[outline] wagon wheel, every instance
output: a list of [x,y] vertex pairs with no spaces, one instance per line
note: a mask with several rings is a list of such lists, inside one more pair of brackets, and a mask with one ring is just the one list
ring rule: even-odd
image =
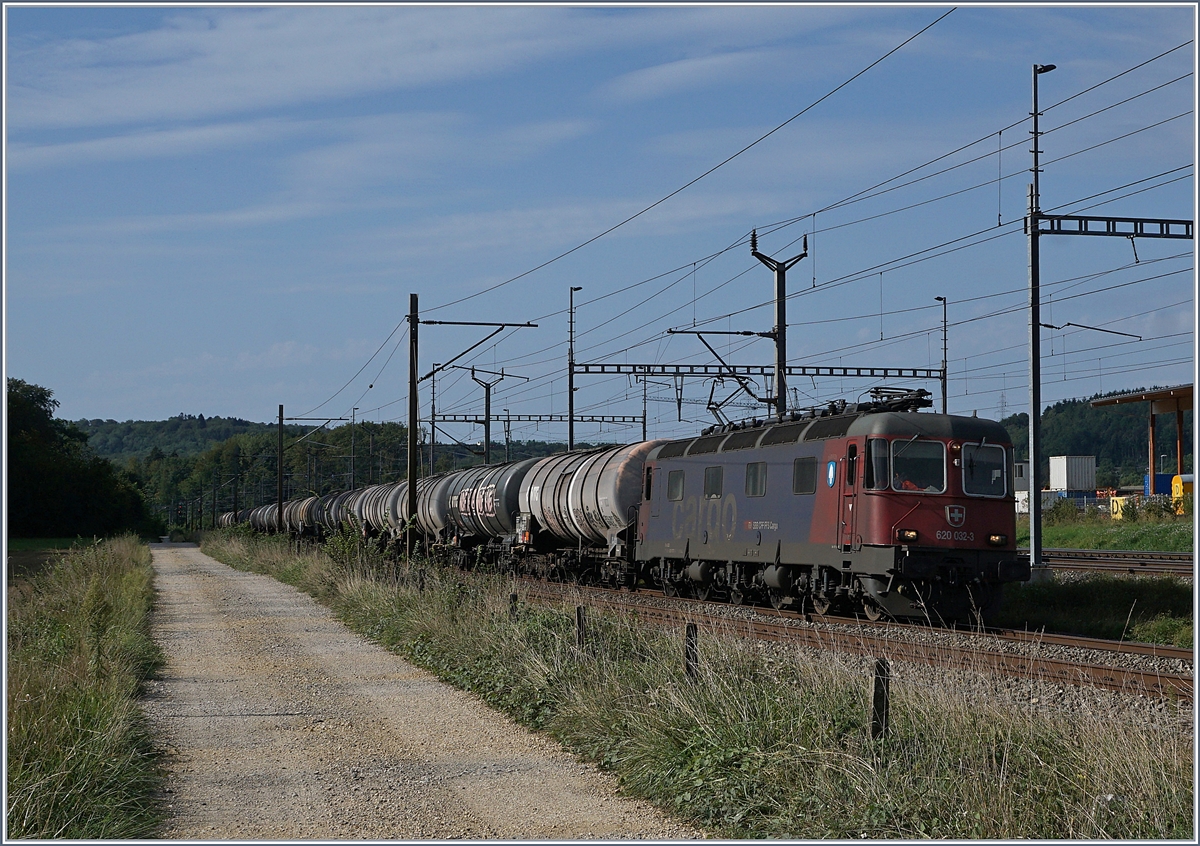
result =
[[813,606],[816,613],[823,616],[829,613],[833,604],[831,598],[823,594],[813,594],[812,599]]
[[736,587],[731,589],[730,594],[730,602],[734,605],[744,605],[746,601],[745,595],[742,589]]
[[787,596],[780,589],[768,587],[768,598],[772,607],[777,610],[782,610],[787,600]]
[[704,583],[695,585],[693,592],[695,598],[700,601],[707,601],[711,595],[713,591],[712,583]]
[[669,581],[663,581],[662,586],[662,592],[665,597],[673,597],[677,596],[677,591],[675,585]]
[[864,612],[867,619],[873,622],[877,622],[885,618],[890,616],[881,606],[869,600],[865,600],[863,604]]

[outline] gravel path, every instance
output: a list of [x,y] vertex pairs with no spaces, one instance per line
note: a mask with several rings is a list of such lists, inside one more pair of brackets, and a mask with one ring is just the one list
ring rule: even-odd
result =
[[695,839],[705,835],[671,820],[648,804],[618,797],[614,778],[574,759],[550,740],[529,732],[393,654],[353,634],[308,596],[269,577],[232,570],[185,544],[153,544],[158,600],[153,629],[169,660],[160,680],[149,685],[144,704],[167,752],[169,818],[159,836],[174,839],[426,839],[491,838],[518,839]]

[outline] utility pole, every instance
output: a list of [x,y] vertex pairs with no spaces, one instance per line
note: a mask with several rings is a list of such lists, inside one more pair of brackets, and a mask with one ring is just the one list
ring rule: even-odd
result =
[[436,373],[441,364],[434,363],[431,378],[431,415],[429,463],[429,476],[435,475],[436,410]]
[[568,360],[568,450],[574,450],[574,374],[575,370],[574,351],[574,310],[573,297],[575,292],[583,290],[578,286],[571,286],[569,296],[569,337]]
[[647,380],[642,379],[643,388],[642,431],[642,441],[644,442],[648,440],[647,435],[647,394],[648,384]]
[[1038,90],[1038,75],[1055,70],[1055,65],[1033,64],[1032,69],[1032,182],[1029,187],[1029,212],[1026,224],[1028,237],[1029,285],[1030,316],[1029,321],[1029,471],[1030,567],[1035,568],[1042,565],[1041,503],[1039,479],[1040,463],[1040,424],[1041,402],[1040,367],[1040,273],[1039,220],[1040,216],[1039,165],[1040,144]]
[[278,407],[277,464],[277,498],[278,508],[277,512],[278,522],[277,530],[282,533],[284,529],[284,456],[283,440],[284,436],[284,407],[281,403]]
[[943,314],[942,324],[943,344],[941,370],[942,415],[947,414],[947,363],[948,359],[947,352],[947,301],[945,297],[939,296],[934,299],[941,302]]
[[786,381],[786,271],[807,256],[807,236],[805,236],[802,248],[802,253],[790,259],[779,261],[760,253],[757,248],[757,237],[756,230],[751,230],[751,254],[773,271],[775,280],[775,326],[772,331],[776,348],[776,355],[774,379],[775,383],[776,414],[777,420],[782,421],[785,415],[787,406]]
[[[485,406],[483,422],[484,426],[484,463],[490,466],[491,428],[491,388],[507,376],[502,369],[499,373],[480,369],[478,372],[486,373],[499,377],[491,382],[484,381],[476,375],[477,367],[469,368],[472,379],[485,388]],[[516,376],[518,378],[528,381],[528,377]]]
[[[418,422],[417,386],[418,344],[418,295],[410,292],[409,333],[409,377],[408,422],[407,489],[408,513],[415,516],[417,503],[416,488],[418,469],[417,463],[418,459],[416,433]],[[411,526],[405,533],[406,558],[411,562],[415,539],[415,534]]]

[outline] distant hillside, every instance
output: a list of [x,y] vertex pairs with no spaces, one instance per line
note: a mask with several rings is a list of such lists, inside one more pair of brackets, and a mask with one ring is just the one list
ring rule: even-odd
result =
[[122,463],[132,457],[145,458],[155,448],[164,455],[176,454],[180,457],[196,456],[238,434],[258,434],[275,432],[276,428],[273,424],[256,423],[236,418],[206,417],[202,415],[181,414],[164,421],[77,420],[74,424],[88,435],[88,443],[94,454]]
[[[1095,455],[1097,462],[1097,485],[1101,487],[1141,484],[1147,470],[1149,410],[1145,402],[1092,408],[1090,400],[1131,391],[1122,391],[1094,396],[1088,399],[1062,401],[1046,409],[1042,419],[1042,479],[1048,478],[1049,457],[1059,455]],[[1156,439],[1159,455],[1166,455],[1165,466],[1168,472],[1175,473],[1176,430],[1174,413],[1157,416]],[[1018,460],[1028,459],[1028,415],[1023,413],[1002,420],[1014,442]],[[1193,414],[1187,411],[1184,416],[1184,472],[1193,472],[1191,441]]]

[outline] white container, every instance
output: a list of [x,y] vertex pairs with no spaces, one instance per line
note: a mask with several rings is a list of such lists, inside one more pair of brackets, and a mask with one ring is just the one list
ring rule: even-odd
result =
[[1051,456],[1050,461],[1050,490],[1095,491],[1096,461],[1095,456]]

